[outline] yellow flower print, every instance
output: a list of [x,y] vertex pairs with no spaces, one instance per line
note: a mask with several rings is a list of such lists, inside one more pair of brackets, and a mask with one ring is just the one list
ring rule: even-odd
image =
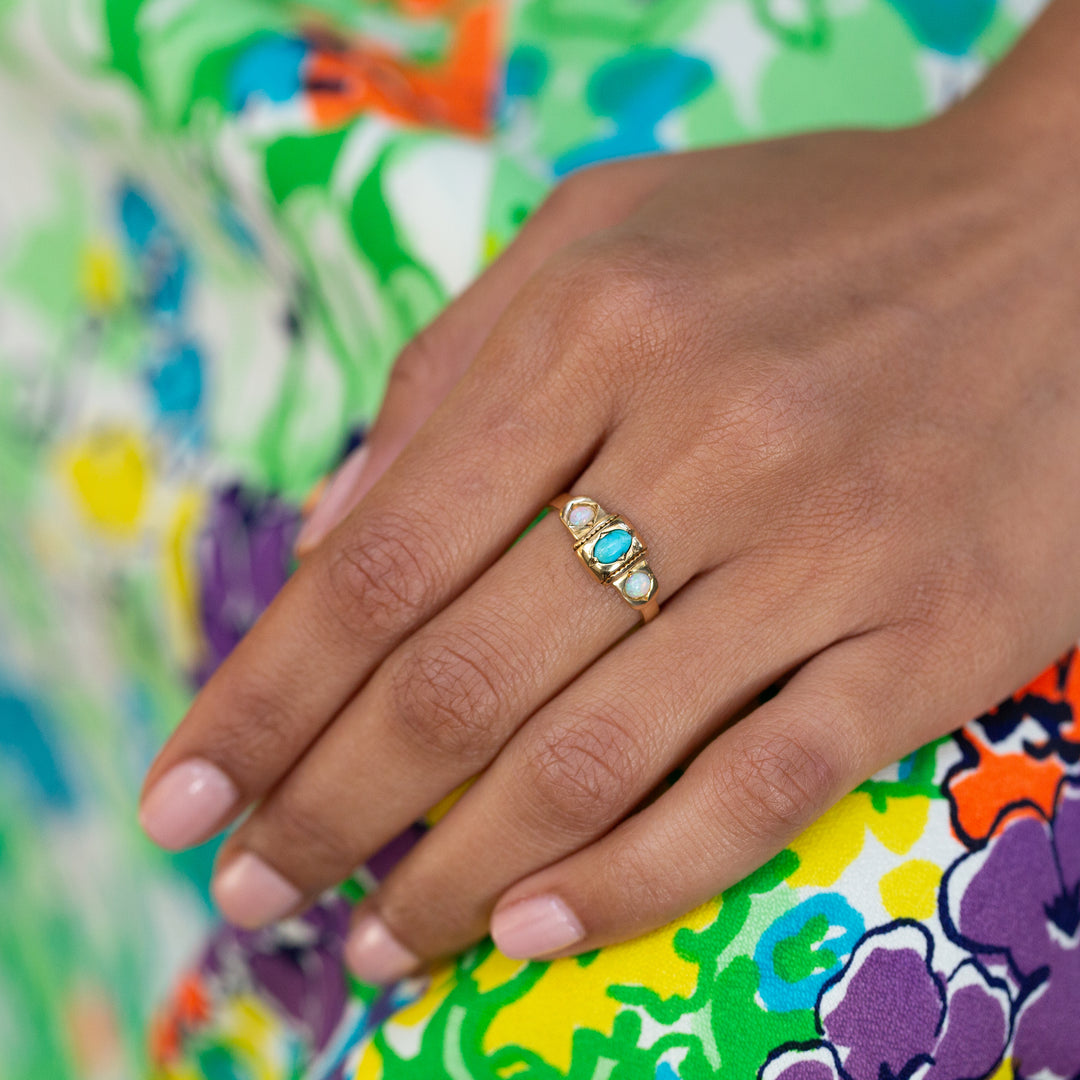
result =
[[99,531],[119,537],[130,537],[137,530],[150,488],[152,468],[148,449],[136,432],[123,428],[103,428],[81,436],[63,455],[62,470],[77,506],[85,520]]
[[911,848],[925,830],[929,811],[929,799],[924,796],[907,796],[890,798],[883,812],[875,809],[868,793],[856,791],[841,800],[788,846],[799,856],[799,867],[787,880],[791,887],[832,886],[861,852],[868,829],[888,850],[902,855]]

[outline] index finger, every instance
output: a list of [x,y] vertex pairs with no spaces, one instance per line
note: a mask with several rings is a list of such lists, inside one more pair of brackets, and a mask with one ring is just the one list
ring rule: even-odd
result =
[[566,368],[538,350],[525,318],[497,331],[473,366],[364,500],[304,563],[238,647],[213,676],[148,771],[139,818],[150,837],[166,848],[181,848],[203,841],[273,785],[397,644],[457,596],[522,533],[542,505],[584,468],[606,425],[601,395],[585,398],[560,373]]

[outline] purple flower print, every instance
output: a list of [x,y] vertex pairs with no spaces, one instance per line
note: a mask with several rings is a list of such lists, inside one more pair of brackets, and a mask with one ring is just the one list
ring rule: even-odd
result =
[[287,580],[292,560],[292,546],[299,523],[299,511],[275,497],[261,495],[238,486],[231,486],[215,494],[197,548],[200,612],[206,652],[194,679],[199,686],[204,683],[244,635]]
[[777,1055],[771,1057],[759,1074],[760,1080],[842,1080],[843,1075],[836,1052],[832,1047],[826,1044],[819,1044],[814,1046],[784,1049]]
[[[221,994],[252,992],[264,1000],[295,1029],[313,1054],[323,1050],[344,1016],[348,995],[343,953],[352,905],[344,895],[329,892],[303,914],[251,932],[224,923],[213,936],[198,966],[201,975],[215,981]],[[367,865],[368,873],[378,882],[422,837],[424,829],[414,824],[374,854]],[[369,1023],[373,1023],[394,1004],[392,995],[385,995],[372,1003]]]
[[210,941],[198,967],[204,976],[212,977],[225,993],[240,993],[254,990],[294,1027],[314,1054],[324,1047],[342,1018],[347,1000],[347,983],[341,959],[351,906],[343,896],[326,897],[302,915],[258,930],[248,931],[223,924]]
[[991,979],[973,959],[964,960],[947,979],[933,967],[933,940],[924,926],[908,920],[899,920],[865,934],[844,969],[823,987],[816,1008],[817,1025],[825,1038],[815,1043],[784,1047],[774,1054],[760,1072],[761,1080],[905,1080],[918,1072],[921,1080],[971,1080],[989,1075],[1001,1061],[1010,1033],[1010,999],[1004,986]]
[[1080,810],[1080,780],[1066,778],[1058,789],[1053,817],[1048,820],[1035,806],[1009,807],[985,845],[960,859],[949,871],[942,884],[944,922],[950,935],[973,951],[983,953],[1006,965],[1020,987],[1013,1058],[1017,1075],[1072,1077],[1080,1074]]

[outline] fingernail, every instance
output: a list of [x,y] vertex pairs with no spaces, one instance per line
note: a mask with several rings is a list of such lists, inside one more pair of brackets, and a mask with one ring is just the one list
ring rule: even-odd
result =
[[243,852],[231,861],[214,879],[211,888],[214,899],[222,913],[229,922],[246,929],[253,929],[281,918],[297,905],[301,897],[300,890],[260,858],[249,852]]
[[383,921],[375,915],[366,915],[351,929],[346,942],[344,952],[347,966],[360,981],[378,984],[392,983],[408,975],[419,967],[421,960],[395,937]]
[[354,450],[330,481],[314,509],[297,536],[295,547],[297,554],[306,553],[316,546],[341,520],[365,467],[368,455],[368,446],[365,444]]
[[494,912],[491,923],[491,935],[500,951],[509,958],[526,959],[543,956],[574,944],[585,937],[584,929],[569,907],[555,895],[532,897]]
[[205,839],[238,800],[238,793],[234,784],[222,770],[204,759],[191,759],[172,768],[153,786],[142,801],[138,815],[141,826],[152,841],[169,850],[183,849]]
[[330,478],[327,476],[323,476],[314,484],[305,497],[301,506],[301,515],[306,520],[313,512],[321,500],[327,489]]

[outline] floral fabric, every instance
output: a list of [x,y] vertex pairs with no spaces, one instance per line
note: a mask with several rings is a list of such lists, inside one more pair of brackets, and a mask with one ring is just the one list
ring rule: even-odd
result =
[[348,908],[431,824],[421,821],[307,916],[252,934],[215,925],[205,889],[215,845],[168,857],[140,837],[133,812],[143,769],[187,702],[287,578],[302,497],[360,439],[377,407],[394,352],[501,249],[558,177],[596,161],[838,125],[910,123],[937,111],[980,76],[1038,11],[1037,0],[418,0],[1,0],[0,10],[0,492],[0,942],[0,1078],[419,1078],[882,1080],[1080,1076],[1080,662],[1073,652],[996,710],[873,777],[757,873],[675,924],[629,944],[550,964],[510,962],[486,941],[431,978],[380,991],[348,979],[340,961]]

